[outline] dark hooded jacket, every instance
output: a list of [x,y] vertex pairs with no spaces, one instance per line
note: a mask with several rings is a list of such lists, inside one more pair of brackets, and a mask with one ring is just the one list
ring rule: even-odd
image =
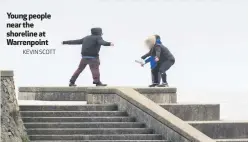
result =
[[102,29],[100,28],[92,28],[91,31],[91,35],[89,35],[81,39],[75,40],[63,41],[63,44],[67,44],[72,45],[82,44],[82,48],[81,52],[82,56],[86,56],[97,57],[99,56],[99,52],[102,45],[105,46],[109,46],[112,44],[109,42],[107,42],[103,40],[102,35]]

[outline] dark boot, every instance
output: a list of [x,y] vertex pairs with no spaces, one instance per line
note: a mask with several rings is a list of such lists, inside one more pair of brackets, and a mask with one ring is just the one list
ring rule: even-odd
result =
[[74,83],[70,82],[69,85],[69,87],[75,87],[78,86]]
[[102,82],[93,82],[93,84],[95,84],[97,86],[107,86],[107,84],[103,84]]

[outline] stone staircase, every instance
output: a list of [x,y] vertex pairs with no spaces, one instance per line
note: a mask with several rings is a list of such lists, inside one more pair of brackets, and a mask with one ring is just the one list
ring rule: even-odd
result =
[[163,142],[167,142],[160,134],[155,134],[153,130],[145,127],[147,126],[143,123],[137,122],[134,117],[128,116],[127,112],[118,110],[118,106],[113,104],[94,104],[90,105],[58,106],[54,106],[30,105],[20,105],[20,112],[29,137],[32,142],[99,142]]
[[[23,87],[19,89],[19,99],[26,100],[81,101],[86,101],[90,104],[82,106],[25,106],[20,106],[22,117],[29,136],[32,141],[52,141],[58,142],[61,141],[72,141],[81,140],[82,142],[89,141],[102,142],[100,141],[135,142],[165,142],[168,136],[170,141],[175,142],[184,142],[197,141],[186,135],[193,135],[197,132],[191,132],[187,126],[182,126],[179,131],[177,128],[181,125],[173,126],[180,122],[174,120],[177,119],[167,114],[163,117],[169,121],[160,124],[161,121],[157,114],[166,110],[184,122],[192,126],[216,142],[248,142],[248,122],[224,121],[220,120],[220,104],[183,104],[177,103],[177,96],[175,88],[158,89],[144,88],[134,88],[132,89],[158,104],[152,104],[152,113],[139,103],[145,101],[143,97],[140,101],[135,101],[136,97],[131,98],[129,97],[139,95],[134,92],[124,92],[130,95],[122,96],[122,92],[114,91],[110,88],[103,88],[99,89],[83,87],[74,88],[62,87],[54,87],[50,88],[44,87]],[[199,142],[213,142],[208,139],[206,141],[202,140]],[[159,104],[162,109],[156,108]],[[188,140],[183,140],[181,137],[182,136]],[[200,133],[196,137],[202,137]],[[186,134],[181,131],[185,130]],[[169,124],[173,121],[173,125]],[[173,134],[174,132],[180,135]],[[149,104],[145,104],[147,105],[149,109]],[[155,118],[157,120],[150,120]],[[157,109],[160,111],[156,112]]]

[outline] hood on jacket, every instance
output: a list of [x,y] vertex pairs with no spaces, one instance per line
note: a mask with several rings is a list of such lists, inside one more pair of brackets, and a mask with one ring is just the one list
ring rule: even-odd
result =
[[102,35],[102,29],[100,28],[92,28],[91,30],[91,34],[94,35]]
[[159,35],[155,34],[157,35],[154,35],[157,41],[159,39],[160,40],[161,39]]
[[161,39],[159,35],[155,35],[156,40],[156,44],[162,44]]

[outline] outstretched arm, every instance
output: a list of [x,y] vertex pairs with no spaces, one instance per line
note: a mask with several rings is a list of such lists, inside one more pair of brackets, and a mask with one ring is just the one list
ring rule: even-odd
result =
[[83,40],[85,39],[81,38],[83,39],[73,40],[63,41],[62,44],[67,44],[72,45],[83,44]]
[[100,45],[107,46],[111,46],[111,42],[104,41],[102,37],[100,35],[97,39],[97,43]]

